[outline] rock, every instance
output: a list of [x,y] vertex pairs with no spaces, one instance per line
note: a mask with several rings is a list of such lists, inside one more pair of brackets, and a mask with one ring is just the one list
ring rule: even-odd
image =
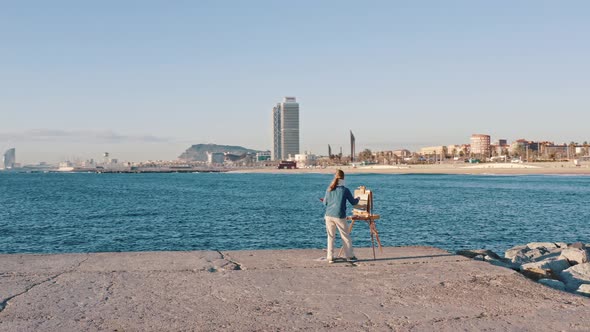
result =
[[[545,253],[541,255],[532,255],[533,257],[532,256],[533,261],[538,262],[547,260],[553,258],[558,259],[561,254],[562,249],[556,248],[558,249],[552,249]],[[537,250],[539,249],[537,249],[529,251],[532,252]]]
[[532,262],[536,262],[544,260],[551,258],[557,258],[560,254],[561,249],[556,249],[560,251],[552,252],[542,247],[539,248],[530,250],[517,253],[511,260],[514,263],[520,264],[524,264]]
[[574,291],[578,289],[582,284],[590,284],[590,263],[585,263],[576,265],[565,270],[560,273],[560,279],[566,284],[566,289],[570,291]]
[[489,256],[485,256],[484,259],[486,261],[493,265],[494,265],[519,271],[520,265],[521,264],[512,263],[511,260],[505,258],[503,259],[495,259]]
[[460,250],[456,252],[456,254],[470,258],[475,258],[475,257],[480,255],[485,256],[489,256],[496,259],[500,259],[501,258],[497,254],[490,250],[482,249],[478,249],[474,250]]
[[536,273],[540,270],[545,271],[547,276],[558,276],[564,270],[568,269],[570,266],[567,259],[550,258],[542,261],[529,263],[521,265],[519,269],[523,272],[529,270],[530,270]]
[[533,258],[533,259],[536,258],[540,257],[550,252],[549,251],[549,250],[543,247],[538,248],[532,249],[531,249],[525,253],[527,256]]
[[547,249],[557,248],[557,246],[555,243],[551,242],[531,242],[533,243],[528,243],[527,246],[530,249],[546,248]]
[[530,250],[526,245],[521,245],[523,246],[516,246],[511,248],[506,251],[504,257],[508,259],[511,259],[520,253],[524,253],[523,254]]
[[567,247],[569,248],[584,249],[585,249],[585,247],[584,243],[580,242],[576,242],[571,244]]
[[554,244],[556,244],[558,248],[567,248],[568,246],[568,244],[564,242],[557,242]]
[[538,268],[537,268],[532,267],[525,270],[522,270],[521,273],[525,276],[529,278],[537,281],[543,279],[551,278],[552,276],[549,271],[548,271]]
[[580,285],[576,292],[576,293],[581,295],[590,297],[590,284],[583,284],[581,285]]
[[583,249],[579,249],[575,248],[571,247],[573,248],[567,248],[562,251],[560,256],[559,258],[567,259],[570,264],[573,265],[585,263],[589,263],[588,255],[587,251]]
[[527,256],[526,253],[522,252],[519,252],[511,258],[511,262],[519,265],[528,263],[533,262],[533,258],[532,260],[531,257]]
[[538,282],[544,285],[558,290],[565,291],[565,284],[562,282],[557,280],[549,279],[542,279],[538,280]]

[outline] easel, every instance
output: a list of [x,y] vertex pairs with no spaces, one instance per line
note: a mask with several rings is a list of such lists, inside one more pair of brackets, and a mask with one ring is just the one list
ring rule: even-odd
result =
[[[376,259],[375,250],[375,239],[377,243],[381,253],[382,251],[382,247],[377,229],[376,230],[375,220],[380,219],[380,215],[372,213],[373,209],[373,196],[371,191],[367,190],[365,186],[360,186],[359,188],[355,189],[353,197],[359,197],[360,199],[358,204],[353,207],[353,215],[346,218],[348,220],[352,220],[348,230],[349,234],[351,233],[354,225],[357,220],[365,221],[369,226],[374,260]],[[342,256],[343,249],[342,247],[338,256]]]

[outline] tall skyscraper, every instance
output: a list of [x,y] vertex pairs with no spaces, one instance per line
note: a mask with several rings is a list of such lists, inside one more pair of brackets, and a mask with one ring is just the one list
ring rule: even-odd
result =
[[282,142],[281,137],[282,137],[281,132],[281,110],[280,103],[276,103],[278,104],[272,109],[273,137],[273,144],[271,154],[271,160],[282,160],[281,146]]
[[283,159],[287,159],[291,154],[292,157],[300,153],[299,144],[299,105],[296,101],[295,97],[285,97],[281,105],[281,136],[282,140],[281,151]]
[[4,169],[10,169],[14,168],[14,164],[16,163],[15,148],[11,148],[6,151],[3,156],[3,160],[2,165]]
[[283,160],[288,158],[289,156],[293,157],[300,152],[299,141],[299,105],[296,101],[296,97],[285,97],[282,103],[278,103],[273,109],[273,147],[272,156],[273,160]]

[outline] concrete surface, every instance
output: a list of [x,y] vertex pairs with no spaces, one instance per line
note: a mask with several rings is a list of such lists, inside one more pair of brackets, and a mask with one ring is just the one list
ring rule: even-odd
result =
[[327,264],[323,250],[153,252],[44,255],[0,255],[0,331],[204,331],[227,330],[235,331],[333,330],[364,331],[455,331],[459,330],[586,331],[590,329],[590,299],[552,289],[529,280],[512,270],[450,254],[440,249],[424,247],[388,247],[373,262],[370,249],[355,249],[360,262]]

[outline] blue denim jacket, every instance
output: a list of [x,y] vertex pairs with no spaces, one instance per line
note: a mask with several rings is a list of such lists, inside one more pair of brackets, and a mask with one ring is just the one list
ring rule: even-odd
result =
[[346,218],[346,201],[350,202],[350,204],[354,205],[358,204],[359,200],[358,198],[354,198],[350,190],[343,186],[338,186],[332,191],[327,190],[324,198],[323,203],[326,207],[326,211],[325,215],[331,217],[342,218]]

